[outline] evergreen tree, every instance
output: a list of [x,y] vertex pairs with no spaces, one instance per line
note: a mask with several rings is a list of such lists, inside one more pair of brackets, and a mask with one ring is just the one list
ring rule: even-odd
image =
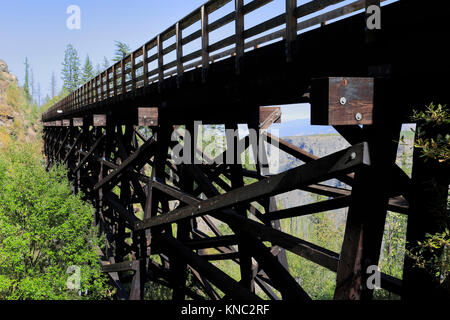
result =
[[63,63],[62,78],[64,82],[63,86],[68,92],[72,92],[77,89],[80,84],[80,61],[76,50],[70,43],[66,48],[64,61]]
[[25,80],[23,88],[25,93],[26,98],[30,103],[31,99],[29,84],[29,65],[27,57],[26,56],[25,65]]
[[54,71],[52,71],[51,83],[50,87],[51,93],[51,98],[54,98],[56,94],[56,88],[57,84],[56,83],[56,79]]
[[87,81],[94,77],[94,71],[92,63],[88,55],[87,55],[83,69],[82,74],[82,79],[81,77],[82,83],[88,82]]
[[123,59],[131,52],[131,50],[127,44],[123,42],[119,41],[116,41],[116,47],[115,56],[113,60],[115,62],[121,61]]
[[33,103],[35,99],[35,95],[36,91],[35,89],[34,74],[33,69],[30,69],[31,81],[30,87],[31,91],[31,103]]
[[110,63],[107,57],[104,57],[103,66],[103,67],[105,70],[109,68],[110,64]]
[[99,63],[97,63],[95,71],[95,75],[99,75],[102,71],[102,69]]

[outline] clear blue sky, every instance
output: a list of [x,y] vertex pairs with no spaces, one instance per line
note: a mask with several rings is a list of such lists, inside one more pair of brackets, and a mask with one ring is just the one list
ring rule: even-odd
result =
[[[24,61],[27,56],[34,74],[35,83],[40,83],[42,99],[49,93],[51,74],[53,70],[57,76],[58,88],[62,87],[62,81],[60,77],[65,48],[70,42],[77,50],[83,64],[88,53],[94,65],[102,62],[105,56],[111,60],[115,50],[114,46],[115,40],[125,41],[133,51],[207,1],[205,0],[135,0],[131,1],[115,0],[42,0],[38,1],[24,0],[2,1],[0,15],[0,58],[8,64],[10,71],[18,77],[19,83],[23,85],[24,75]],[[274,0],[271,4],[252,13],[246,17],[245,27],[248,28],[264,20],[285,12],[285,0]],[[66,26],[66,21],[70,15],[65,12],[70,5],[78,5],[81,10],[81,30],[69,30]],[[231,32],[232,24],[214,33],[211,37],[211,43]],[[226,13],[233,8],[233,1],[221,11],[211,15],[210,21],[216,20],[219,15]],[[293,118],[291,113],[288,118]],[[303,112],[303,118],[307,113]],[[344,3],[353,1],[349,0]]]

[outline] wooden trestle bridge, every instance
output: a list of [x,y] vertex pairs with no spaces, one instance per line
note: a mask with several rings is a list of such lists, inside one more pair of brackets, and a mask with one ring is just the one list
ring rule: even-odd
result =
[[[442,1],[398,1],[381,7],[382,29],[367,29],[365,8],[380,1],[315,0],[311,1],[282,0],[286,12],[248,28],[245,17],[269,5],[274,0],[211,0],[76,90],[43,114],[45,153],[49,167],[58,161],[67,164],[75,192],[81,191],[96,208],[96,222],[106,236],[105,248],[99,250],[104,271],[108,273],[122,299],[142,299],[154,283],[173,289],[172,299],[257,299],[260,289],[271,299],[310,300],[309,296],[292,275],[286,256],[286,250],[337,273],[335,299],[371,299],[373,290],[366,286],[367,266],[378,265],[387,210],[408,214],[408,240],[413,241],[432,228],[432,222],[423,223],[428,198],[416,188],[414,179],[428,174],[425,166],[410,179],[395,163],[401,124],[407,123],[412,110],[433,102],[444,104],[450,102],[447,81],[450,60],[441,44],[448,36],[446,12]],[[278,174],[268,175],[260,162],[253,171],[238,164],[208,164],[205,154],[199,163],[174,164],[170,153],[178,142],[171,139],[173,130],[194,132],[194,120],[235,129],[239,123],[261,132],[280,118],[280,109],[263,106],[310,102],[312,125],[331,125],[352,145],[347,149],[319,158],[265,132],[259,137],[305,163],[301,166]],[[280,219],[317,213],[344,207],[349,207],[342,250],[336,253],[283,232],[280,227]],[[274,196],[293,190],[302,190],[328,197],[326,201],[285,209],[277,209]],[[381,287],[400,295],[412,295],[415,291],[406,265],[402,280],[381,273]],[[226,259],[234,261],[240,267],[240,281],[236,281],[211,262]],[[231,24],[235,33],[212,44],[210,33]],[[333,178],[343,181],[349,188],[331,187],[321,183]],[[186,54],[182,49],[196,41],[200,44],[197,50]],[[233,231],[229,234],[222,234],[217,223],[224,223]],[[246,186],[244,176],[258,180]],[[227,13],[217,15],[228,5],[234,7]],[[200,28],[189,33],[183,31],[196,25]],[[192,145],[193,153],[198,158],[197,146]],[[411,196],[413,190],[423,197]]]

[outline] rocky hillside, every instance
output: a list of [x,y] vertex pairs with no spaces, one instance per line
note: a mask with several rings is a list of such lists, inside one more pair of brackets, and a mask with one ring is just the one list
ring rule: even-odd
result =
[[38,135],[38,118],[36,108],[31,106],[27,100],[23,89],[19,87],[16,76],[12,75],[9,71],[6,62],[0,59],[0,148],[4,147],[15,141],[35,142]]

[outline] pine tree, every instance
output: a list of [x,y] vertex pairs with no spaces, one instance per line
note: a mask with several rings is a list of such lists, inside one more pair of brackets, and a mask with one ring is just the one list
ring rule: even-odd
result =
[[36,91],[35,89],[34,74],[33,69],[30,69],[31,81],[30,87],[31,89],[31,103],[33,103],[35,99],[35,95]]
[[51,93],[51,98],[54,98],[56,94],[56,88],[57,84],[56,83],[56,79],[54,71],[52,71],[51,83],[50,87]]
[[107,57],[104,57],[103,66],[103,67],[105,70],[109,68],[110,64],[110,63]]
[[102,69],[99,63],[98,62],[96,66],[95,73],[93,74],[98,75],[102,72]]
[[26,56],[25,65],[25,79],[24,86],[23,86],[26,97],[29,102],[31,102],[31,98],[29,84],[29,65],[27,57]]
[[115,56],[113,60],[115,62],[121,61],[123,59],[128,55],[131,51],[129,47],[126,43],[120,41],[116,41],[116,47]]
[[80,84],[80,61],[76,50],[70,43],[66,48],[64,61],[63,63],[62,78],[64,82],[63,88],[64,88],[69,92],[75,91]]
[[94,71],[92,63],[88,55],[87,55],[83,69],[82,74],[82,79],[81,77],[82,83],[84,83],[88,81],[92,78],[94,77]]
[[40,107],[41,103],[41,92],[40,83],[38,83],[37,88],[37,106]]

